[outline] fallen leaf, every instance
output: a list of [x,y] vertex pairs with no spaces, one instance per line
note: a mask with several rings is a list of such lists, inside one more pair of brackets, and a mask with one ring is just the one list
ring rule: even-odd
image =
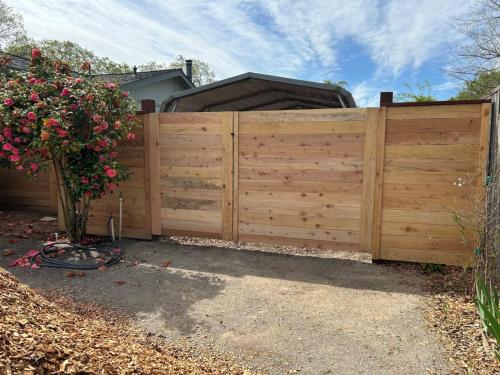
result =
[[115,284],[120,286],[126,284],[126,282],[122,280],[118,280],[114,282]]
[[14,254],[16,252],[12,249],[6,249],[5,251],[4,249],[3,256],[10,256]]
[[108,268],[106,266],[102,265],[98,267],[98,270],[101,271],[106,271]]
[[71,272],[67,272],[66,275],[67,278],[74,278],[76,276],[74,272],[70,271]]
[[14,244],[18,242],[18,240],[16,239],[10,239],[7,241],[11,244]]
[[86,273],[82,271],[81,271],[76,274],[80,277],[85,277],[86,275]]
[[162,263],[162,267],[166,267],[165,268],[169,267],[172,263],[170,261],[166,261]]

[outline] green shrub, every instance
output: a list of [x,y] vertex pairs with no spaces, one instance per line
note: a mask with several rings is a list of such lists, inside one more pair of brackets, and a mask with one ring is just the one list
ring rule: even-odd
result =
[[496,345],[495,352],[496,356],[500,361],[500,317],[499,298],[498,293],[495,288],[491,288],[487,286],[483,279],[479,277],[476,277],[476,284],[475,282],[476,294],[475,303],[483,325],[483,331],[493,337],[496,341]]

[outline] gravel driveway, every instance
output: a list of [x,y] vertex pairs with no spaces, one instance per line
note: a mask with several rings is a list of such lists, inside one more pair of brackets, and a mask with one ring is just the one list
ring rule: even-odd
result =
[[[12,272],[22,281],[34,287],[60,289],[82,301],[93,301],[131,313],[139,324],[151,332],[171,339],[186,338],[197,346],[231,354],[248,367],[270,374],[298,373],[303,374],[403,374],[448,373],[446,359],[435,337],[427,330],[422,311],[424,299],[419,276],[390,267],[351,260],[285,255],[227,248],[185,246],[160,242],[126,241],[123,245],[127,260],[106,271],[91,271],[81,278],[66,278],[64,270],[43,268],[34,270],[5,267],[11,258],[2,257],[0,265]],[[15,244],[19,254],[33,246],[28,239]],[[8,247],[7,238],[0,238],[0,248]],[[166,261],[172,262],[168,269],[161,265]]]

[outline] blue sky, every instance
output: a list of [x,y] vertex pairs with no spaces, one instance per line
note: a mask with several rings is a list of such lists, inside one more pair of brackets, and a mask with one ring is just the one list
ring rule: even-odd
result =
[[359,106],[377,106],[379,91],[404,91],[403,84],[428,81],[432,84],[433,95],[446,100],[457,91],[458,83],[442,71],[452,62],[454,46],[462,42],[462,36],[452,28],[453,20],[464,15],[475,0],[304,0],[216,0],[212,1],[190,0],[144,0],[140,1],[122,0],[5,0],[19,13],[23,15],[26,29],[31,36],[38,38],[69,39],[101,55],[136,66],[152,60],[169,62],[178,54],[206,61],[213,67],[219,79],[249,71],[316,81],[326,79],[346,81]]

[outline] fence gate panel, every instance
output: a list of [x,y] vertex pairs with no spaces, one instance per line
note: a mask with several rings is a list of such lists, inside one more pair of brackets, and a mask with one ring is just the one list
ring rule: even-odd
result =
[[236,162],[238,174],[235,195],[237,210],[236,227],[239,240],[278,244],[325,248],[353,251],[360,251],[360,224],[362,192],[364,138],[367,109],[328,109],[261,112],[240,112],[237,124],[237,158]]
[[387,121],[386,126],[381,240],[380,257],[384,259],[464,265],[472,262],[474,243],[465,243],[455,216],[459,214],[470,231],[472,216],[484,183],[484,165],[488,148],[487,139],[490,104],[469,104],[467,105],[451,105],[404,107],[387,108]]
[[171,235],[191,235],[215,238],[231,238],[232,224],[232,138],[233,112],[221,113],[160,113],[160,159],[161,233]]

